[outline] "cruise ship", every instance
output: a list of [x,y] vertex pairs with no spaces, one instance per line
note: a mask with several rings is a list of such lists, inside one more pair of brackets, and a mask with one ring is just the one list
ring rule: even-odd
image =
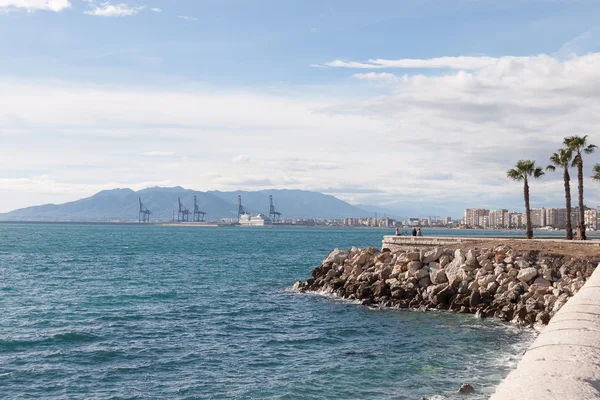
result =
[[257,226],[272,225],[272,220],[265,215],[261,213],[260,214],[254,215],[248,214],[244,214],[240,215],[239,220],[239,224],[243,226]]

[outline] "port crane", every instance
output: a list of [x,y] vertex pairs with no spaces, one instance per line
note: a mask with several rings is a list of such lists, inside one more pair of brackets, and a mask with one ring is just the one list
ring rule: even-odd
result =
[[180,222],[189,222],[189,217],[191,213],[181,202],[181,200],[179,196],[178,198],[178,202],[179,206],[178,213],[178,217],[177,221]]
[[280,219],[281,213],[277,211],[276,210],[274,206],[273,200],[273,196],[271,194],[269,197],[270,202],[270,206],[269,217],[272,221],[274,223],[279,223],[280,221]]
[[197,196],[194,196],[194,202],[193,221],[196,222],[204,222],[204,219],[206,215],[206,212],[202,211],[199,207],[197,203]]
[[238,196],[238,224],[241,216],[246,214],[246,213],[243,207],[242,202],[241,196]]
[[139,216],[138,218],[140,223],[149,223],[150,221],[150,215],[153,213],[148,209],[143,204],[140,197],[139,200]]

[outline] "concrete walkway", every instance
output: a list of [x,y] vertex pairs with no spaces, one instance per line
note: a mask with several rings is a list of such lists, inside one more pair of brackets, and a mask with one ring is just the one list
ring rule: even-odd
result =
[[518,365],[499,386],[490,400],[548,400],[552,399],[573,400],[600,399],[600,268],[597,268],[581,290],[561,308],[527,351]]

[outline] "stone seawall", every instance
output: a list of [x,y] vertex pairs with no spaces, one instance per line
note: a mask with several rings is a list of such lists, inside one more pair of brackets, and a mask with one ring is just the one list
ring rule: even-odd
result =
[[527,351],[518,365],[498,387],[491,400],[550,400],[554,399],[569,400],[600,399],[600,268],[596,270],[581,290],[561,308]]
[[310,291],[325,292],[349,299],[359,300],[365,305],[381,307],[426,309],[431,308],[467,313],[475,313],[483,317],[495,317],[521,325],[546,325],[571,296],[579,291],[600,260],[581,257],[520,249],[518,245],[509,241],[503,242],[448,239],[424,244],[432,239],[418,238],[421,248],[367,249],[335,250],[327,256],[321,265],[312,271],[312,278],[294,285],[295,290],[302,292]]

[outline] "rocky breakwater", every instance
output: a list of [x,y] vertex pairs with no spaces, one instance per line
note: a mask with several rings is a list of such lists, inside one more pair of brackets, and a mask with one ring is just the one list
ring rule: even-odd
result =
[[321,265],[312,271],[312,278],[294,283],[294,290],[301,292],[324,292],[348,299],[361,301],[365,305],[380,307],[449,310],[465,313],[474,313],[483,317],[495,317],[521,325],[546,325],[553,316],[584,284],[598,263],[598,257],[573,257],[566,255],[542,253],[538,251],[522,251],[506,245],[498,245],[490,248],[463,247],[391,252],[387,248],[382,251],[374,248],[343,250],[336,249],[325,258]]

